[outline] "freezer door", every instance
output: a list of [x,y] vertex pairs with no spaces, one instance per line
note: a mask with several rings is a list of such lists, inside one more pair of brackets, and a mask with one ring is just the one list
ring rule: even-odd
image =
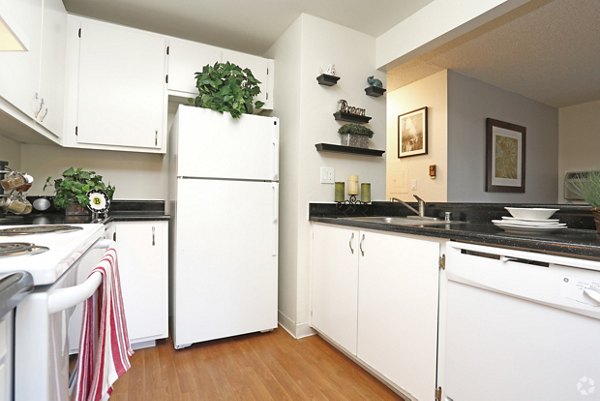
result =
[[279,126],[277,118],[245,114],[239,119],[234,119],[227,113],[222,114],[208,109],[186,106],[179,106],[177,120],[177,176],[255,180],[278,181]]
[[174,346],[178,348],[194,343],[259,331],[274,329],[277,324],[278,183],[193,179],[180,179],[178,183],[178,200],[176,214],[176,233],[174,279]]

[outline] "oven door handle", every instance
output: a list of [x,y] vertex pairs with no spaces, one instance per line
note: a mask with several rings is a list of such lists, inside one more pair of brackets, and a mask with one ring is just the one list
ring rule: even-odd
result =
[[[82,283],[78,285],[66,288],[58,289],[48,296],[48,307],[49,315],[75,306],[92,296],[102,282],[102,274],[99,272],[94,272]],[[109,239],[100,239],[89,249],[107,249],[114,246],[115,242]]]

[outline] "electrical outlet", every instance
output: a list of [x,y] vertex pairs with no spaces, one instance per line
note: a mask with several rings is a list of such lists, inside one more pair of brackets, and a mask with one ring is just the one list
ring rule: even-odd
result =
[[334,169],[333,167],[320,167],[320,183],[323,184],[333,184],[335,180],[335,176]]
[[410,179],[410,189],[413,191],[417,190],[417,179]]

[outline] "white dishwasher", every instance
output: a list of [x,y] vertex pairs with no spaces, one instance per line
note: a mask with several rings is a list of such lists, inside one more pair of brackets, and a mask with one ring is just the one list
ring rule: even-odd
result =
[[443,399],[447,401],[552,401],[600,400],[600,262],[455,242],[449,242],[446,255],[447,292],[445,316],[445,326]]

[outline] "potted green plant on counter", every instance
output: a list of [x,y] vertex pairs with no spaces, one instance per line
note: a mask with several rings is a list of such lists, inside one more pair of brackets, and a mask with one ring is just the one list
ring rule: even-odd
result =
[[106,194],[108,199],[111,200],[115,190],[115,186],[107,185],[103,182],[103,177],[94,171],[70,167],[63,172],[61,177],[56,179],[52,183],[52,177],[48,177],[44,186],[44,190],[49,186],[53,186],[55,190],[54,205],[60,209],[65,209],[67,215],[84,214],[88,213],[86,208],[89,203],[88,193],[91,191],[100,191]]
[[253,98],[261,92],[259,85],[261,82],[255,78],[251,70],[247,68],[243,69],[239,66],[230,62],[222,63],[217,62],[213,65],[205,65],[201,72],[195,72],[196,84],[199,94],[196,98],[189,99],[190,103],[197,107],[202,107],[211,109],[221,113],[225,112],[229,112],[233,118],[240,118],[243,113],[252,114],[255,108],[260,108],[265,104],[260,101],[253,101]]
[[351,146],[363,148],[368,148],[368,144],[369,138],[372,138],[374,134],[372,130],[359,124],[350,123],[346,124],[339,128],[338,132],[341,136],[341,144],[347,146]]
[[575,188],[575,189],[583,200],[591,205],[593,209],[591,209],[596,227],[597,232],[600,233],[600,171],[593,171],[580,176],[572,182]]

